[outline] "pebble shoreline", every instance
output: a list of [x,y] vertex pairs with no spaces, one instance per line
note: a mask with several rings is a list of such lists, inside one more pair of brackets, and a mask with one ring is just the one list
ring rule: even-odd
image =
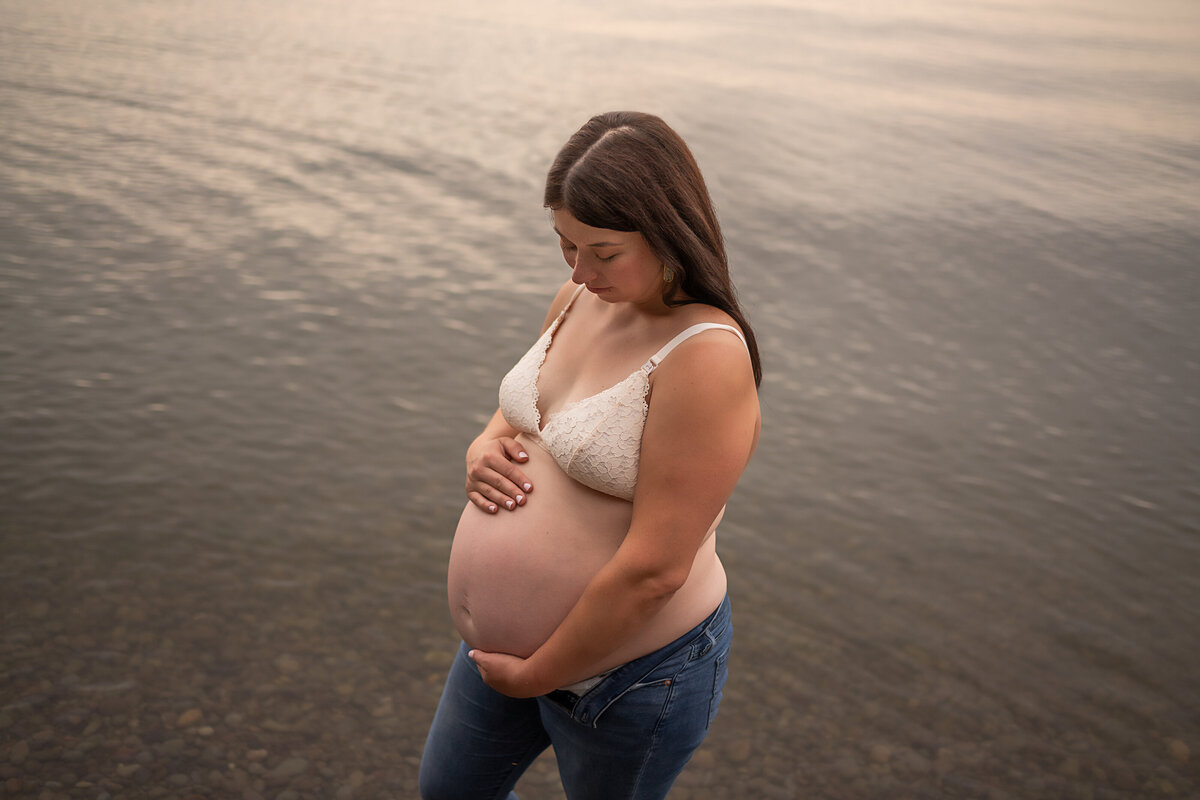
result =
[[[415,797],[420,750],[457,642],[445,608],[444,576],[412,564],[445,562],[441,551],[417,558],[368,556],[350,546],[337,553],[301,546],[265,564],[237,543],[211,543],[200,566],[193,551],[138,553],[141,561],[30,543],[23,554],[0,557],[0,797],[45,800],[388,800]],[[816,652],[809,633],[743,614],[736,634],[730,681],[713,732],[675,785],[671,800],[724,800],[728,798],[945,798],[1110,800],[1195,797],[1200,780],[1194,742],[1150,730],[1106,733],[1078,729],[1056,716],[1023,717],[987,706],[933,655],[923,653],[902,697],[891,687],[869,698],[837,677],[846,656]],[[523,800],[562,800],[552,753],[538,759],[517,786]],[[793,703],[764,703],[763,685]],[[797,655],[792,666],[769,656],[779,650]]]

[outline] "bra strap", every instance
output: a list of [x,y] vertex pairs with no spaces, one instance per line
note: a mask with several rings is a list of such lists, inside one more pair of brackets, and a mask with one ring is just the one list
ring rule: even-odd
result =
[[579,295],[586,286],[581,284],[575,291],[547,329],[543,334],[543,337],[549,336],[552,337]]
[[643,365],[642,370],[648,374],[653,371],[672,350],[684,341],[699,333],[713,329],[724,329],[733,333],[749,348],[742,333],[735,327],[719,323],[707,322],[694,325],[687,328],[672,339],[657,352]]
[[586,284],[580,284],[574,292],[568,302],[560,312],[559,317],[561,317],[566,314],[569,309],[573,306],[573,304],[581,292],[586,288]]

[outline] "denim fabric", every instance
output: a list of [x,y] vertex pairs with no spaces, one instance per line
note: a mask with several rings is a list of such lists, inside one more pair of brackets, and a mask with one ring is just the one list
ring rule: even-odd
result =
[[717,711],[728,670],[727,662],[732,634],[730,602],[727,596],[713,614],[682,637],[660,649],[617,668],[582,696],[561,690],[542,697],[520,700],[506,697],[485,686],[464,644],[453,662],[425,747],[418,779],[423,800],[516,800],[513,788],[523,772],[548,745],[553,745],[567,800],[648,800],[663,798],[705,735]]

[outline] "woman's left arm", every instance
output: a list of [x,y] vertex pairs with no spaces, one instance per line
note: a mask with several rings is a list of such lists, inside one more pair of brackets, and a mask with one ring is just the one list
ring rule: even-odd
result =
[[614,651],[664,606],[687,579],[697,551],[748,462],[757,440],[760,412],[749,358],[740,340],[728,334],[707,333],[685,340],[656,371],[652,396],[644,430],[631,527],[615,556],[594,576],[571,611],[547,641],[526,659],[504,654],[476,651],[472,654],[485,681],[496,690],[513,697],[535,697],[587,676],[579,674]]

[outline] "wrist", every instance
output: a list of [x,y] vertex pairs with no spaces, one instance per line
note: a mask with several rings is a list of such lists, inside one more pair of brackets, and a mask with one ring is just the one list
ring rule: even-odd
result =
[[554,670],[550,669],[545,656],[540,657],[536,650],[523,664],[522,682],[531,696],[544,695],[562,687],[566,681],[555,675]]

